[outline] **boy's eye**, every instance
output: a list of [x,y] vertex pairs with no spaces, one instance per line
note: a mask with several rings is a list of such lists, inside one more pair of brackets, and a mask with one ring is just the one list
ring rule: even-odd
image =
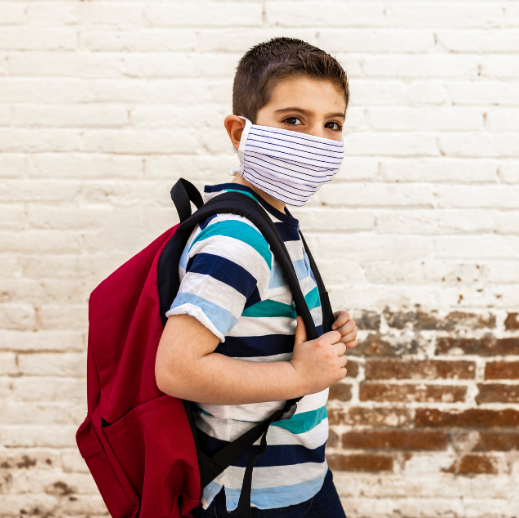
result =
[[338,131],[336,132],[342,131],[342,127],[339,123],[335,122],[329,122],[325,124],[325,125],[326,128],[331,129],[334,131]]
[[301,125],[302,123],[301,119],[297,117],[287,117],[283,122],[289,125]]

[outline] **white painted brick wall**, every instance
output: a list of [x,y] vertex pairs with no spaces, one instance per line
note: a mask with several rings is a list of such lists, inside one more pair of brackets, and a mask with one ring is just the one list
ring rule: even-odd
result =
[[[420,307],[430,311],[494,312],[501,317],[519,309],[519,4],[514,0],[305,1],[249,0],[238,1],[92,0],[0,0],[0,516],[105,517],[105,507],[75,446],[74,433],[86,413],[85,371],[88,294],[102,278],[176,221],[168,190],[180,175],[199,185],[227,181],[226,171],[237,164],[221,122],[231,108],[232,76],[239,58],[252,44],[280,35],[300,37],[338,56],[350,75],[351,101],[345,133],[346,159],[333,187],[324,187],[304,209],[295,210],[320,263],[335,306],[358,311]],[[441,471],[452,463],[451,451],[439,454],[418,454],[388,475],[338,471],[335,476],[349,518],[513,517],[519,514],[519,469],[514,452],[497,454],[500,475],[454,476]],[[353,383],[353,401],[358,401],[358,387]]]

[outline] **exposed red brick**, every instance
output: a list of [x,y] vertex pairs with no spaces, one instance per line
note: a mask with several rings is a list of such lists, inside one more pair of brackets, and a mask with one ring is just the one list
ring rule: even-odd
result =
[[496,320],[495,315],[491,314],[486,316],[473,313],[469,313],[458,311],[454,311],[450,313],[443,319],[439,318],[437,312],[433,311],[429,313],[421,310],[418,304],[415,311],[400,311],[392,312],[387,306],[384,311],[384,315],[389,326],[398,329],[403,329],[409,326],[416,330],[444,330],[451,331],[461,326],[472,329],[490,328],[494,328],[496,324]]
[[488,431],[479,431],[479,442],[474,446],[473,451],[506,451],[519,450],[519,432]]
[[512,313],[508,313],[508,314],[504,322],[506,331],[507,330],[519,330],[519,322],[518,315],[519,315],[516,311]]
[[353,316],[357,328],[361,330],[372,330],[377,331],[380,329],[381,317],[378,313],[374,311],[363,310],[360,312],[356,312]]
[[410,339],[401,337],[388,339],[389,338],[378,333],[370,333],[365,339],[360,341],[357,347],[348,351],[348,355],[365,356],[384,356],[395,357],[400,356],[403,354],[415,354],[418,349],[418,341],[414,338]]
[[519,402],[519,385],[501,384],[497,384],[478,384],[479,393],[476,397],[476,401],[478,404],[483,403],[491,403],[495,402],[510,403],[515,403]]
[[519,337],[496,339],[493,335],[487,334],[482,339],[470,338],[444,337],[438,338],[435,354],[447,354],[455,349],[461,350],[465,354],[471,354],[483,356],[506,355],[515,355],[519,354]]
[[448,442],[448,437],[446,433],[441,431],[393,430],[376,430],[348,432],[342,435],[341,441],[344,448],[381,449],[420,450],[446,450]]
[[464,402],[468,387],[459,386],[412,384],[401,385],[376,383],[361,383],[360,388],[359,397],[361,401],[394,402],[445,402],[449,403],[460,402]]
[[496,474],[497,472],[494,459],[488,457],[477,455],[466,455],[454,462],[449,468],[441,470],[448,473],[471,475],[469,474]]
[[347,364],[346,366],[347,372],[346,377],[351,378],[355,378],[358,376],[359,370],[359,366],[358,362],[356,362],[348,358]]
[[504,427],[515,427],[519,426],[519,411],[511,409],[499,410],[471,409],[460,412],[454,411],[444,411],[426,408],[427,409],[417,409],[415,416],[415,427],[452,427],[475,428]]
[[448,330],[457,326],[460,325],[473,329],[490,328],[495,328],[496,324],[496,317],[492,314],[485,316],[476,314],[457,311],[453,311],[445,317],[443,329]]
[[328,447],[336,448],[339,444],[339,437],[337,433],[334,430],[330,429],[329,432],[328,439],[326,445]]
[[393,471],[393,457],[388,456],[369,454],[344,455],[338,454],[333,454],[331,455],[327,455],[327,462],[332,470],[355,471],[367,471],[371,472],[384,471]]
[[351,392],[351,385],[343,383],[336,383],[330,386],[329,399],[331,400],[350,401],[352,393]]
[[519,361],[506,362],[500,361],[493,362],[488,362],[485,366],[485,379],[497,380],[498,379],[519,379]]
[[351,407],[347,408],[329,408],[328,413],[329,425],[339,425],[380,427],[393,427],[408,426],[411,422],[411,415],[409,410],[400,408],[374,408]]
[[467,361],[444,361],[434,360],[412,361],[370,359],[366,364],[365,369],[365,375],[366,379],[380,379],[382,380],[393,379],[473,379],[475,375],[475,362]]

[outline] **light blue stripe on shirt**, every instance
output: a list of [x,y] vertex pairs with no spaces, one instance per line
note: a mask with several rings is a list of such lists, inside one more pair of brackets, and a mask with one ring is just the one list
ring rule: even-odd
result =
[[[280,265],[277,264],[273,266],[269,285],[269,289],[272,289],[288,285],[283,275],[282,269]],[[294,266],[298,280],[300,281],[304,279],[309,276],[307,269],[305,265],[304,259],[292,261]]]
[[239,320],[233,316],[231,312],[199,296],[189,293],[178,293],[170,309],[170,311],[184,304],[191,304],[202,309],[203,312],[213,324],[219,332],[225,335],[236,323]]
[[[261,509],[280,508],[298,504],[307,500],[316,494],[322,487],[326,473],[323,476],[313,480],[287,486],[276,486],[268,488],[253,488],[251,494],[251,504]],[[236,509],[238,505],[241,489],[234,489],[225,487],[225,491],[227,504],[227,509],[231,511]]]

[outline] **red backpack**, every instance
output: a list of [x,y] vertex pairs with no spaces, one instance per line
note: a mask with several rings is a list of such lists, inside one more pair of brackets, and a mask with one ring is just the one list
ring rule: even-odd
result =
[[[167,231],[109,276],[92,292],[89,303],[89,331],[87,369],[88,414],[76,433],[78,447],[92,474],[112,518],[171,518],[190,517],[192,509],[200,504],[201,489],[242,456],[249,457],[236,515],[240,518],[250,518],[250,494],[254,462],[265,452],[268,427],[275,420],[290,418],[295,413],[298,399],[287,401],[284,407],[228,445],[211,458],[199,450],[190,403],[164,394],[158,389],[155,379],[155,359],[157,349],[166,320],[165,314],[177,293],[179,285],[178,266],[181,254],[194,227],[212,215],[230,213],[246,217],[256,225],[265,237],[281,267],[292,291],[297,312],[303,317],[309,340],[317,337],[316,329],[300,288],[290,257],[274,224],[261,205],[242,193],[232,192],[221,194],[204,205],[200,194],[192,184],[181,178],[173,187],[171,195],[179,214],[181,223]],[[327,294],[314,261],[303,240],[320,293],[323,312],[323,332],[330,330],[333,317]],[[191,200],[199,209],[191,216]],[[260,439],[259,447],[252,445]]]

